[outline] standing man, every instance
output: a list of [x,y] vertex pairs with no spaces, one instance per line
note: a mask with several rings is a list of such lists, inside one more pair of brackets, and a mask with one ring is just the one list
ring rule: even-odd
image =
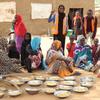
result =
[[87,15],[88,16],[84,17],[84,32],[87,39],[87,41],[90,37],[90,39],[91,45],[96,35],[97,29],[97,17],[93,16],[93,12],[90,8],[87,13]]
[[64,53],[65,43],[65,39],[67,31],[67,18],[65,12],[64,14],[65,9],[64,5],[59,5],[58,10],[58,12],[52,11],[50,17],[49,16],[48,22],[53,22],[53,26],[51,31],[53,35],[54,39],[54,40],[58,40],[61,41],[63,50]]

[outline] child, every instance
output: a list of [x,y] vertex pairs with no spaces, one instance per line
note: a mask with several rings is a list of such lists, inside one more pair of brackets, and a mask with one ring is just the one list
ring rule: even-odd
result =
[[17,50],[15,41],[14,40],[10,40],[12,41],[9,41],[8,52],[8,57],[10,58],[14,58],[19,59],[20,57],[20,56]]
[[[94,58],[95,62],[95,65],[92,70],[93,72],[97,72],[100,68],[100,46],[98,46],[98,47],[95,54],[95,60]],[[99,75],[100,77],[100,73],[99,71]]]
[[68,51],[68,57],[69,57],[73,58],[74,56],[75,43],[74,42],[75,37],[72,35],[70,37],[70,43],[67,44],[66,47]]
[[99,41],[96,37],[96,39],[94,39],[94,45],[92,45],[92,53],[94,65],[95,65],[97,61],[96,60],[96,55],[97,49],[98,49],[100,45],[99,44],[98,45]]

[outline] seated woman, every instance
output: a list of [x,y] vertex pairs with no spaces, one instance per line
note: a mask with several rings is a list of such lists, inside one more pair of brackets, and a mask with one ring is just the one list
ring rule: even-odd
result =
[[21,65],[24,66],[26,62],[27,57],[28,59],[29,54],[26,49],[29,44],[30,44],[31,40],[31,34],[30,33],[26,33],[24,41],[22,42],[21,51]]
[[80,35],[78,38],[78,42],[75,48],[74,55],[74,62],[77,67],[85,70],[90,71],[91,70],[93,66],[92,61],[92,52],[90,46],[85,43],[85,39],[83,35]]
[[43,58],[42,51],[40,46],[41,42],[41,38],[39,37],[34,37],[31,41],[31,46],[30,44],[27,48],[27,53],[28,51],[29,55],[26,61],[26,65],[28,72],[30,72],[31,74],[33,68],[34,69],[43,69]]
[[72,75],[74,72],[72,68],[73,64],[72,66],[72,59],[70,58],[65,58],[67,57],[63,56],[63,52],[61,46],[61,42],[57,40],[55,40],[52,45],[50,49],[48,51],[46,57],[46,63],[48,66],[48,73],[52,73],[57,74],[61,77],[68,76],[68,75]]
[[11,58],[19,59],[20,57],[20,55],[18,51],[17,52],[16,44],[14,40],[10,40],[12,41],[9,41],[8,52],[8,57]]
[[6,49],[7,47],[7,40],[4,38],[0,38],[0,75],[9,74],[14,73],[27,72],[25,71],[21,68],[21,67],[16,64],[14,64],[8,56],[7,53]]

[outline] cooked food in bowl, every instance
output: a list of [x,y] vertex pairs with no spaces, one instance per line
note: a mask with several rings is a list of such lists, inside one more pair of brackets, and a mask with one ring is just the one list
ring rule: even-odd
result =
[[31,95],[36,94],[41,90],[37,88],[28,87],[24,89],[26,90],[25,91],[29,94]]
[[72,94],[68,91],[60,90],[59,91],[55,91],[54,94],[56,97],[61,98],[65,98],[70,96]]
[[64,85],[73,86],[77,85],[76,81],[62,81],[61,84]]
[[80,82],[81,86],[90,88],[93,87],[93,82],[81,82],[81,84]]
[[35,79],[38,80],[44,81],[46,79],[42,76],[36,76]]
[[95,80],[95,78],[91,76],[84,76],[86,77],[81,77],[80,80],[81,82],[85,82],[83,81],[88,82],[94,82]]
[[52,87],[57,86],[58,82],[56,81],[46,81],[45,84],[46,85],[50,87]]
[[73,87],[71,86],[62,85],[58,85],[57,88],[59,90],[65,90],[69,91],[73,89]]
[[52,77],[48,77],[47,80],[58,81],[62,80],[61,79],[60,77],[56,76],[50,76]]
[[74,87],[73,90],[74,92],[83,93],[88,91],[88,88],[87,87],[77,86],[78,87]]
[[23,85],[25,83],[23,81],[16,79],[11,80],[10,82],[15,84],[19,86]]
[[27,82],[33,79],[29,77],[21,77],[21,79],[20,77],[21,81],[26,83]]
[[51,88],[44,88],[44,92],[48,94],[53,94],[56,90],[57,89]]
[[74,76],[70,76],[68,77],[64,77],[64,80],[69,81],[75,81],[76,79],[76,77]]
[[28,85],[33,86],[40,86],[43,82],[39,80],[32,80],[28,82]]
[[18,96],[22,94],[22,91],[20,90],[9,90],[8,93],[8,95],[14,97]]

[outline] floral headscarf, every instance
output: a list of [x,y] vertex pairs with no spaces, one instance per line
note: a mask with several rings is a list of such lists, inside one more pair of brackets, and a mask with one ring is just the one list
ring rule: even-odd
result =
[[81,40],[86,38],[82,35],[79,35],[77,38],[77,43],[80,43]]
[[56,41],[53,41],[51,48],[52,49],[56,50],[60,50],[61,48],[61,42],[58,40],[54,40]]

